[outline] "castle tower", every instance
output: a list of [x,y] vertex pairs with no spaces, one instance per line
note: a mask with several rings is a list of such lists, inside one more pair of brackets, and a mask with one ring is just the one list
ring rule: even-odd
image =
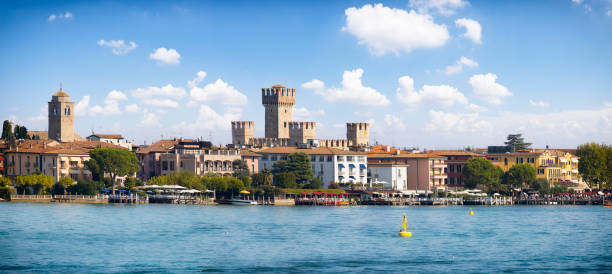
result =
[[48,104],[48,138],[62,142],[70,142],[74,141],[74,102],[70,101],[69,95],[60,88],[60,90],[52,95],[52,100]]
[[369,127],[370,127],[369,123],[347,123],[347,140],[349,146],[365,146],[369,145]]
[[232,143],[237,147],[250,144],[251,140],[254,136],[254,121],[231,121],[232,129]]
[[306,143],[310,139],[316,139],[316,122],[288,122],[289,128],[290,146],[295,146]]
[[262,88],[262,103],[265,109],[265,138],[289,138],[289,127],[288,123],[292,120],[292,111],[295,104],[295,96],[296,94],[295,89],[290,89],[280,85],[275,85],[271,88]]

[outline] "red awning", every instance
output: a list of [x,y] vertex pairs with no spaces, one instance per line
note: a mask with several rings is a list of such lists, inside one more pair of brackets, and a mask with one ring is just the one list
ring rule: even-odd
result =
[[300,195],[306,195],[310,193],[305,192],[301,192]]

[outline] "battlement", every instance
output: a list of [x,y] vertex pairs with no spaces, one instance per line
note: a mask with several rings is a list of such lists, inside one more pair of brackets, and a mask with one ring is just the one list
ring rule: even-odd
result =
[[305,144],[308,140],[316,138],[316,122],[310,122],[292,121],[288,122],[289,132],[290,141],[292,146],[297,146],[301,144]]
[[271,88],[262,88],[262,105],[271,105],[284,104],[295,105],[296,91],[295,89],[287,88],[281,85],[276,85]]
[[356,122],[358,123],[347,123],[347,130],[346,135],[347,133],[348,146],[367,146],[369,143],[369,130],[370,126],[369,123],[362,123]]
[[348,148],[349,144],[349,141],[345,139],[319,139],[319,146],[322,147],[336,148],[340,149],[344,149]]
[[231,122],[232,128],[233,129],[250,128],[254,128],[254,122],[252,121],[233,121]]
[[296,121],[292,121],[287,123],[290,130],[291,132],[291,129],[316,129],[316,122],[310,122]]
[[254,147],[264,148],[267,147],[288,146],[290,145],[290,141],[289,138],[272,138],[261,137],[257,138],[251,138],[250,141],[250,145]]
[[232,143],[237,147],[249,144],[250,140],[254,135],[254,121],[231,121],[232,131]]
[[360,122],[350,122],[346,124],[347,126],[347,130],[368,130],[370,125],[368,124],[370,123]]

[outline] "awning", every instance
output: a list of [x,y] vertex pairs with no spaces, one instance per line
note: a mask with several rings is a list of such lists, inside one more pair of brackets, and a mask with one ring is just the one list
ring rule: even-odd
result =
[[349,167],[351,168],[355,168],[357,167],[353,164],[349,164]]
[[346,167],[342,164],[338,164],[338,165],[340,168],[344,168]]
[[357,180],[356,179],[354,176],[349,176],[349,179]]
[[360,164],[360,168],[363,169],[367,169],[366,165],[364,164]]

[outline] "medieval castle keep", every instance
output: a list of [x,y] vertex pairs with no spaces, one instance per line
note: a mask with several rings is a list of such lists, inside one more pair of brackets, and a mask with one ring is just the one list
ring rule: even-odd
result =
[[369,123],[347,123],[347,139],[321,140],[316,139],[316,122],[310,121],[292,121],[292,114],[296,99],[296,90],[285,87],[281,85],[275,85],[270,88],[262,88],[262,103],[265,109],[265,138],[254,138],[254,121],[232,121],[232,142],[235,147],[264,147],[287,146],[298,146],[309,143],[315,146],[340,148],[344,149],[364,147],[369,145]]

